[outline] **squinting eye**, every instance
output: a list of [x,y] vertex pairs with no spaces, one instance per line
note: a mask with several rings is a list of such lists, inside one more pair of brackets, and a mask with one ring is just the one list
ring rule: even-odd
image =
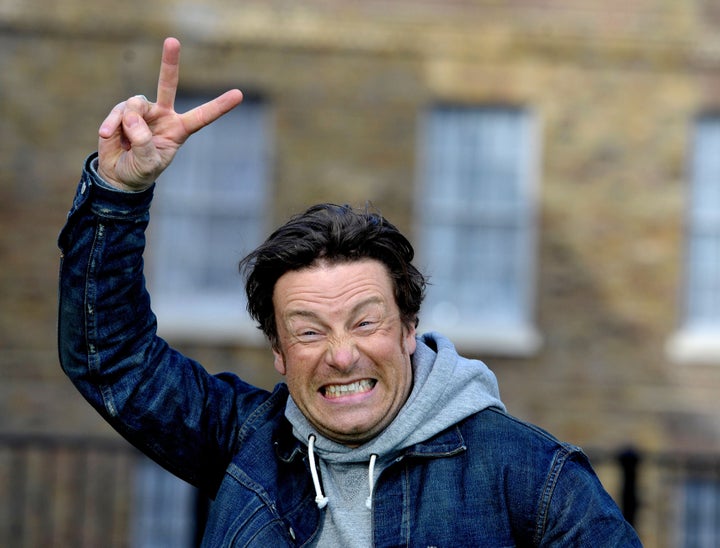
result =
[[320,335],[319,331],[309,330],[304,330],[306,331],[301,331],[296,334],[297,339],[301,340],[306,342],[316,340]]

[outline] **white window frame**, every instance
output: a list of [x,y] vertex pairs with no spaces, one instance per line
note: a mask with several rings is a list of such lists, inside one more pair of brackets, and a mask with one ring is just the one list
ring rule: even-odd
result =
[[[437,330],[450,338],[462,350],[512,356],[531,356],[537,352],[543,342],[534,322],[537,226],[536,217],[539,158],[538,123],[533,113],[527,109],[501,106],[463,106],[439,105],[426,112],[422,121],[418,172],[420,176],[416,212],[419,264],[430,277],[427,297],[420,314],[420,331]],[[480,237],[470,238],[462,231],[473,231]],[[475,273],[467,277],[457,274],[471,269]],[[474,284],[478,288],[463,292],[462,288]],[[459,249],[470,249],[468,256],[462,256]],[[513,246],[503,245],[512,240]]]
[[693,123],[693,136],[689,158],[690,179],[686,217],[686,242],[685,279],[682,322],[680,328],[668,342],[669,356],[678,363],[720,365],[720,114],[699,115]]
[[[264,102],[246,99],[241,105],[192,136],[179,151],[174,161],[158,180],[148,236],[148,279],[154,312],[158,318],[158,333],[164,337],[182,341],[215,343],[236,342],[261,346],[265,339],[247,314],[243,281],[238,271],[238,261],[260,243],[266,235],[270,200],[271,124],[268,106]],[[207,100],[206,96],[178,96],[175,108],[181,113]]]

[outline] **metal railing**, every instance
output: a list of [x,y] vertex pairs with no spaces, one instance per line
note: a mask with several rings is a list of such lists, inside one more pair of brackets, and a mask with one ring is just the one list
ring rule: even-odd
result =
[[137,455],[128,445],[121,442],[82,438],[12,435],[1,435],[0,440],[0,545],[9,547],[62,546],[128,546],[127,535],[129,525],[127,501],[130,495],[132,467]]
[[204,502],[195,489],[166,473],[121,439],[0,434],[0,546],[5,548],[66,547],[177,547],[197,545],[203,520]]
[[720,455],[664,452],[642,452],[630,447],[617,452],[588,451],[590,458],[602,481],[617,501],[627,520],[636,527],[646,547],[671,548],[720,548]]

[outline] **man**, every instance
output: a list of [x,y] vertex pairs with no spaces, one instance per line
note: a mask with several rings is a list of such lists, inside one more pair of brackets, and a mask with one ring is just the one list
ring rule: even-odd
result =
[[212,375],[158,338],[142,271],[144,235],[154,182],[189,136],[239,104],[243,95],[235,89],[187,113],[175,114],[173,104],[178,81],[179,41],[165,40],[156,103],[137,95],[116,106],[100,127],[98,155],[89,158],[59,243],[62,251],[59,333],[61,365],[84,396],[123,436],[170,471],[207,492],[212,500],[203,543],[207,546],[640,546],[639,540],[600,483],[580,450],[506,414],[493,374],[483,363],[459,357],[450,342],[439,334],[418,335],[415,329],[426,280],[412,264],[413,247],[396,228],[376,213],[321,203],[288,221],[243,261],[250,312],[271,343],[275,367],[287,380],[270,393],[247,384],[231,374]]

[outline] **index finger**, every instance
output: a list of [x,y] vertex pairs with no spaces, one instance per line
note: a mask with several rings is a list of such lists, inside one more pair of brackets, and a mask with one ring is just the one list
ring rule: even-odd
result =
[[231,89],[218,97],[199,106],[185,113],[180,115],[184,125],[188,134],[192,134],[213,122],[220,117],[239,105],[243,98],[242,92],[237,89]]
[[170,37],[165,39],[164,43],[157,89],[157,104],[162,107],[173,110],[179,79],[180,42],[174,38]]

